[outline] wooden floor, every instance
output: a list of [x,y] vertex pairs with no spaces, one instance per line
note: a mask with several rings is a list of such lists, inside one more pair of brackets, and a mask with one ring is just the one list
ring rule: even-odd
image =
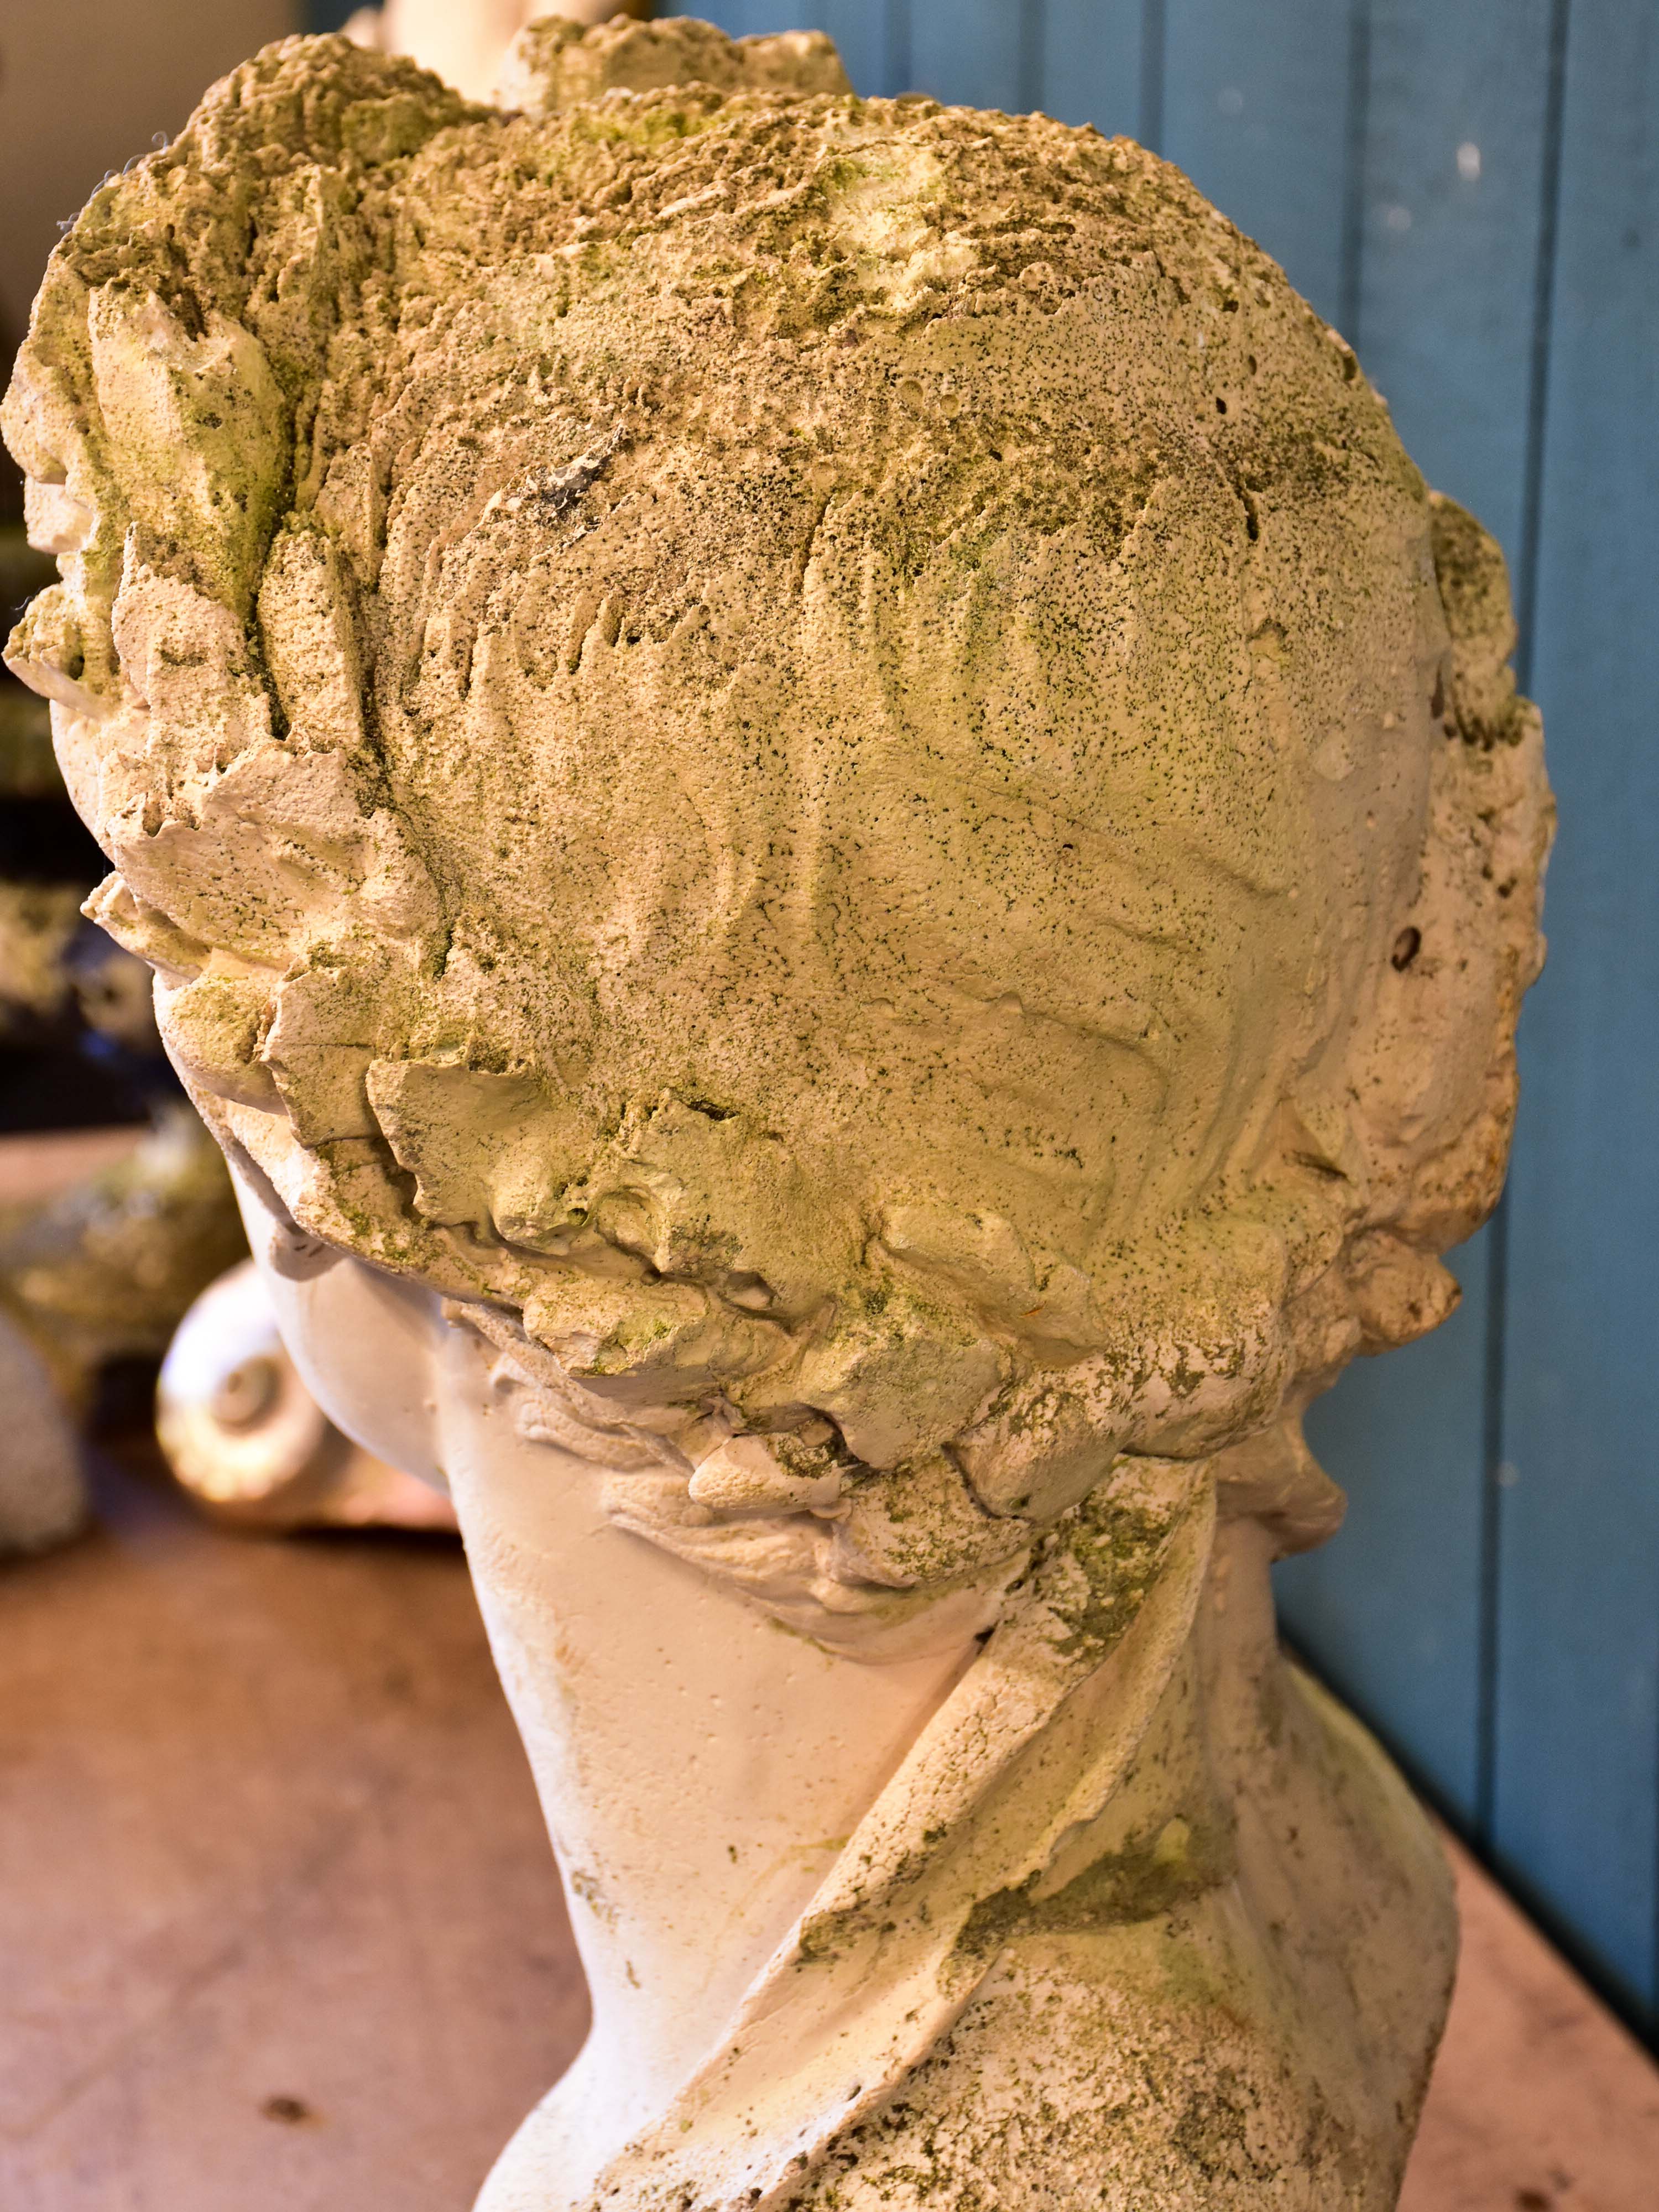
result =
[[[386,1537],[251,1540],[206,1528],[152,1468],[100,1462],[97,1531],[68,1552],[0,1573],[0,2208],[27,2212],[465,2212],[495,2151],[580,2043],[586,2002],[527,1772],[491,1668],[459,1553],[442,1540]],[[1652,2212],[1659,2201],[1659,2075],[1500,1896],[1466,1868],[1464,1976],[1405,2200],[1408,2212]]]

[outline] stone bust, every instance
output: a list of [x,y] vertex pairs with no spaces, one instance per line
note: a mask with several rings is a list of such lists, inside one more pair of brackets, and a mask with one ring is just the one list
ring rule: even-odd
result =
[[336,39],[285,41],[213,89],[178,141],[100,189],[53,256],[3,414],[37,537],[63,570],[13,636],[10,664],[49,696],[69,787],[115,868],[90,910],[153,966],[167,1048],[234,1168],[292,1352],[325,1407],[368,1449],[452,1489],[495,1650],[543,1793],[594,1997],[588,2046],[501,2157],[480,2212],[747,2212],[750,2207],[1382,2208],[1392,2204],[1444,2008],[1455,1943],[1447,1878],[1428,1827],[1373,1744],[1276,1652],[1267,1565],[1333,1530],[1341,1501],[1301,1441],[1301,1412],[1348,1361],[1432,1328],[1457,1295],[1439,1259],[1496,1201],[1512,1117],[1516,1005],[1534,973],[1548,808],[1537,714],[1515,695],[1503,560],[1471,518],[1426,490],[1349,349],[1177,172],[1133,145],[1043,119],[854,98],[821,35],[730,42],[704,25],[546,22],[523,35],[498,108]]

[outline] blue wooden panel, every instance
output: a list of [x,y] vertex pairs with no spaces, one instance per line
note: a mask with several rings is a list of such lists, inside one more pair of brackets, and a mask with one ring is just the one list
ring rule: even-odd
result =
[[690,15],[716,23],[731,36],[740,37],[784,27],[777,22],[760,20],[768,12],[761,0],[722,0],[718,9],[693,5],[665,5],[656,11],[663,15]]
[[[867,95],[903,88],[893,77],[893,49],[896,43],[902,61],[908,0],[688,0],[688,4],[665,5],[658,11],[664,15],[692,15],[714,23],[736,37],[793,28],[823,30],[835,40],[855,89]],[[908,77],[908,66],[897,73]]]
[[1465,1291],[1462,1306],[1436,1334],[1405,1350],[1358,1363],[1310,1413],[1306,1430],[1315,1454],[1349,1494],[1344,1529],[1324,1549],[1285,1563],[1275,1571],[1280,1614],[1288,1634],[1338,1691],[1370,1719],[1418,1778],[1454,1816],[1472,1824],[1480,1793],[1483,1714],[1481,1580],[1485,1410],[1482,1387],[1487,1322],[1487,1237],[1483,1234],[1449,1261]]
[[731,36],[738,37],[787,27],[815,27],[805,21],[802,9],[768,6],[765,0],[720,0],[719,5],[664,4],[655,11],[664,16],[690,16],[714,23]]
[[1405,444],[1430,481],[1470,507],[1504,546],[1513,566],[1522,562],[1537,259],[1549,68],[1551,0],[1507,0],[1502,9],[1447,9],[1443,0],[1397,0],[1375,11],[1370,30],[1363,199],[1363,253],[1357,326],[1346,332],[1389,404]]
[[[1016,112],[1041,105],[1067,119],[1097,121],[1095,106],[1109,116],[1102,129],[1133,129],[1135,118],[1135,96],[1124,102],[1118,78],[1118,55],[1127,35],[1131,68],[1139,70],[1141,0],[723,0],[708,6],[690,0],[662,12],[700,15],[735,35],[791,27],[823,28],[835,39],[855,86],[863,92],[923,91],[943,100]],[[1077,85],[1068,84],[1073,54],[1077,57]],[[1060,96],[1073,94],[1062,112]]]
[[1345,216],[1351,185],[1350,155],[1356,126],[1353,40],[1349,8],[1339,0],[1261,0],[1246,8],[1231,0],[1167,0],[1162,152],[1179,165],[1223,211],[1279,261],[1299,289],[1328,319],[1340,319],[1343,288]]
[[954,0],[945,8],[933,0],[911,0],[909,33],[911,87],[945,101],[988,108],[1017,109],[1029,70],[1026,46],[1026,11],[1014,0]]
[[889,92],[890,7],[881,0],[802,0],[802,4],[781,11],[781,19],[760,27],[769,29],[796,27],[823,29],[834,40],[855,89],[866,95]]
[[1504,1495],[1495,1835],[1502,1859],[1654,2016],[1659,1814],[1659,1480],[1653,1402],[1659,1374],[1659,1022],[1658,752],[1652,724],[1659,686],[1659,18],[1625,0],[1577,0],[1567,46],[1559,233],[1549,369],[1534,662],[1563,822],[1548,896],[1551,965],[1524,1023],[1525,1109],[1512,1184],[1505,1437],[1516,1480]]
[[[1347,272],[1349,334],[1425,474],[1471,507],[1504,543],[1524,586],[1534,314],[1550,74],[1550,0],[1518,0],[1500,16],[1419,0],[1396,0],[1372,12],[1364,52],[1364,115],[1355,118],[1358,264]],[[1465,1308],[1436,1340],[1352,1376],[1315,1419],[1316,1447],[1353,1496],[1352,1523],[1329,1557],[1285,1573],[1286,1622],[1467,1825],[1485,1826],[1490,1813],[1496,1625],[1490,1559],[1504,1492],[1492,1490],[1487,1413],[1491,1240],[1482,1237],[1462,1255]]]
[[1036,82],[1030,103],[1061,121],[1091,125],[1106,135],[1139,135],[1145,10],[1142,0],[1046,0],[1046,4],[1033,8]]

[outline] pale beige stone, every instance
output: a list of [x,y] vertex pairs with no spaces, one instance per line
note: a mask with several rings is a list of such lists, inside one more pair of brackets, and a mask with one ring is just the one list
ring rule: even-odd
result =
[[60,1403],[58,1393],[34,1346],[16,1323],[0,1307],[0,1388],[6,1410],[6,1436],[0,1451],[0,1558],[49,1550],[76,1535],[85,1525],[89,1510],[78,1440]]
[[684,23],[529,33],[505,114],[338,40],[273,47],[216,92],[173,147],[100,192],[54,258],[4,416],[65,577],[15,636],[11,664],[50,696],[65,777],[116,863],[96,918],[155,965],[163,1035],[233,1162],[295,1366],[349,1435],[453,1490],[492,1638],[553,1825],[595,2001],[593,2035],[485,2189],[487,2210],[774,2206],[1383,2207],[1393,2201],[1450,1982],[1450,1896],[1434,1841],[1376,1747],[1275,1656],[1267,1565],[1333,1528],[1340,1501],[1301,1442],[1300,1413],[1348,1360],[1433,1328],[1456,1297],[1437,1255],[1485,1217],[1500,1185],[1549,818],[1535,711],[1514,696],[1502,558],[1472,520],[1426,492],[1348,349],[1179,174],[1132,145],[1031,118],[853,99],[820,39],[744,43]]
[[70,1415],[84,1414],[91,1406],[98,1375],[112,1362],[158,1358],[191,1302],[243,1249],[234,1200],[221,1157],[195,1115],[181,1104],[165,1110],[150,1130],[117,1137],[112,1158],[105,1132],[90,1146],[87,1173],[62,1188],[0,1191],[0,1309],[34,1349]]
[[266,1285],[252,1262],[245,1261],[211,1283],[195,1301],[175,1330],[157,1378],[155,1411],[156,1434],[174,1477],[210,1516],[231,1526],[278,1533],[307,1528],[386,1527],[453,1531],[454,1516],[447,1498],[429,1484],[385,1462],[340,1435],[305,1388],[283,1347]]

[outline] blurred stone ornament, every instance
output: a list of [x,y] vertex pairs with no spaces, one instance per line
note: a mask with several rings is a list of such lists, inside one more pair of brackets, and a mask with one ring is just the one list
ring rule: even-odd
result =
[[85,1409],[99,1369],[119,1358],[159,1358],[193,1298],[244,1252],[245,1242],[222,1156],[193,1111],[183,1104],[166,1109],[130,1157],[37,1205],[0,1208],[0,1310],[33,1348],[71,1413]]
[[[53,753],[48,704],[8,673],[0,674],[0,799],[34,799],[63,794],[63,780]],[[33,595],[56,581],[56,568],[52,557],[30,547],[21,526],[0,525],[0,605],[9,620]]]
[[94,924],[82,922],[63,963],[80,1018],[87,1030],[131,1054],[159,1057],[162,1049],[155,1016],[152,973],[145,963],[115,944]]
[[76,1438],[45,1364],[22,1330],[10,1319],[0,1314],[0,1386],[7,1412],[5,1438],[0,1449],[0,1555],[40,1553],[71,1539],[86,1524],[88,1501]]
[[376,1526],[453,1531],[453,1510],[441,1493],[357,1447],[330,1422],[306,1389],[281,1343],[267,1291],[251,1261],[224,1273],[200,1296],[183,1319],[163,1363],[157,1389],[157,1432],[172,1469],[183,1487],[214,1517],[241,1527],[272,1530]]
[[82,925],[80,909],[82,893],[76,886],[0,880],[0,1035],[15,1026],[21,1018],[52,1018],[64,1010],[72,993],[67,959]]
[[151,973],[145,963],[112,942],[102,930],[82,918],[82,890],[76,884],[0,880],[0,1037],[73,1012],[85,1029],[133,1053],[159,1058],[161,1048],[155,1019]]
[[[164,1056],[155,1021],[152,980],[148,968],[81,914],[86,884],[9,876],[0,861],[0,1050],[5,1054],[6,1079],[0,1126],[14,1133],[64,1126],[133,1125],[164,1099],[181,1103]],[[12,848],[28,842],[28,825],[6,824]],[[12,804],[0,793],[0,809]]]

